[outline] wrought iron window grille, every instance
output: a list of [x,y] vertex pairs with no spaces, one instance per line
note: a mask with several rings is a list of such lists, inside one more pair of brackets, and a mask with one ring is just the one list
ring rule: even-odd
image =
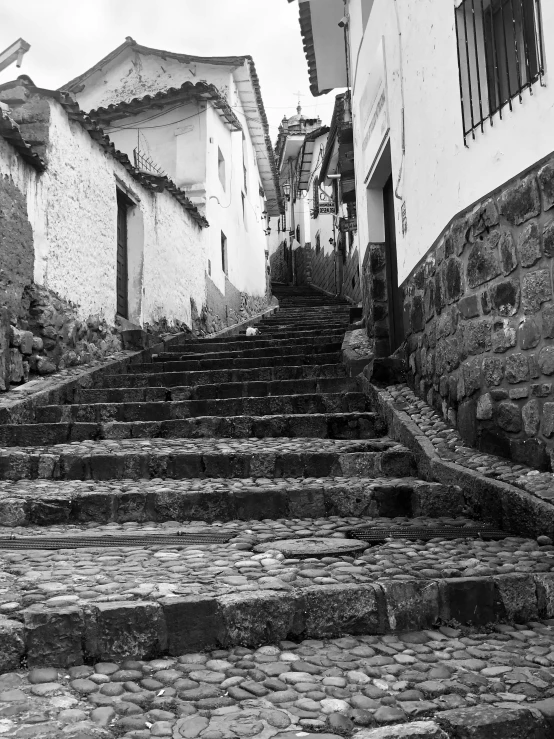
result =
[[504,107],[513,108],[513,101],[517,98],[523,103],[523,92],[528,89],[533,95],[533,85],[538,81],[542,87],[545,71],[540,0],[463,0],[455,10],[455,19],[464,142],[466,146],[468,137],[476,138],[476,131],[480,128],[483,133],[487,119],[493,127],[496,112],[502,120]]
[[158,176],[163,177],[167,176],[163,170],[155,164],[153,160],[139,149],[135,148],[133,151],[135,168],[142,171]]

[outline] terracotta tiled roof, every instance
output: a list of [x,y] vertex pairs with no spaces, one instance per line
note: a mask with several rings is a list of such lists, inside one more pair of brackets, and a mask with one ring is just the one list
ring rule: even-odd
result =
[[138,44],[132,37],[127,37],[126,41],[115,49],[86,71],[77,77],[71,80],[59,88],[59,90],[77,92],[76,88],[80,86],[84,81],[95,72],[101,69],[115,59],[128,48],[132,48],[137,51],[149,55],[158,56],[162,58],[174,59],[186,63],[193,63],[228,66],[242,66],[245,60],[251,57],[239,56],[217,57],[207,57],[190,55],[151,48]]
[[[310,85],[310,90],[313,96],[319,96],[330,92],[330,89],[323,90],[319,90],[316,60],[313,35],[311,15],[310,2],[299,2],[299,19],[304,51],[308,64],[308,69]],[[288,0],[289,3],[294,0]]]
[[26,141],[21,134],[18,124],[4,111],[0,107],[0,135],[12,145],[17,150],[21,157],[38,171],[41,172],[46,169],[46,165],[43,159],[34,151],[32,146]]
[[166,189],[175,198],[197,223],[201,227],[208,227],[209,223],[181,189],[180,189],[167,177],[156,176],[140,171],[132,165],[127,155],[117,150],[103,130],[92,118],[81,110],[78,104],[68,92],[56,91],[36,87],[32,88],[38,93],[54,99],[64,108],[70,120],[78,122],[97,143],[111,156],[122,164],[132,177],[144,187],[152,191],[160,192]]
[[108,125],[110,121],[133,115],[153,105],[168,104],[177,101],[187,102],[191,100],[210,100],[219,115],[235,130],[242,130],[242,125],[225,98],[215,85],[202,81],[195,83],[187,81],[178,88],[171,87],[157,93],[107,106],[89,111],[89,116],[103,125]]

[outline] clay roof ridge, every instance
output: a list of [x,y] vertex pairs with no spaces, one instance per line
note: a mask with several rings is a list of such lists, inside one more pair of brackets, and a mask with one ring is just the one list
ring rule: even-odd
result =
[[207,97],[218,102],[217,108],[222,110],[228,122],[237,130],[242,130],[242,125],[225,98],[216,86],[203,81],[195,83],[186,80],[180,87],[170,87],[153,94],[147,94],[140,98],[136,97],[129,100],[111,104],[91,110],[88,114],[91,118],[100,119],[105,118],[107,114],[113,114],[119,111],[129,113],[148,102],[159,102],[179,94],[196,93],[196,97]]
[[247,57],[243,56],[210,57],[191,55],[174,52],[147,47],[137,43],[133,38],[127,37],[124,43],[119,46],[100,60],[90,68],[80,75],[61,86],[59,90],[71,90],[76,87],[95,72],[101,69],[115,59],[128,48],[132,48],[147,55],[152,55],[159,56],[163,58],[171,58],[190,63],[203,63],[217,65],[241,66]]
[[22,135],[19,125],[15,122],[7,112],[0,108],[0,135],[12,146],[17,150],[21,157],[38,171],[41,172],[46,169],[46,164],[42,158],[35,152],[31,144],[26,141]]

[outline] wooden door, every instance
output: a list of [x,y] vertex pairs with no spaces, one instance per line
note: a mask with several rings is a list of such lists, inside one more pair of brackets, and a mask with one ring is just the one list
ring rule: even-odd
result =
[[385,224],[386,260],[388,306],[390,337],[390,350],[391,354],[404,342],[403,315],[403,305],[402,292],[398,285],[397,253],[396,244],[395,199],[392,175],[387,181],[383,190]]
[[123,197],[118,194],[117,201],[117,283],[117,314],[128,319],[128,255],[127,232],[127,205]]

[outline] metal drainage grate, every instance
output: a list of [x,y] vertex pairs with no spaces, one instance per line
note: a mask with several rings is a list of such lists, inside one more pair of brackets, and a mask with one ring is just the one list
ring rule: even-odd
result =
[[346,532],[347,537],[374,543],[382,543],[389,539],[404,539],[430,541],[432,539],[438,538],[449,540],[463,538],[469,538],[493,540],[500,540],[511,535],[488,526],[465,526],[463,527],[419,527],[359,528],[351,529]]
[[224,544],[236,535],[236,532],[217,533],[207,532],[181,533],[166,535],[132,535],[110,536],[69,536],[63,537],[41,536],[22,536],[0,537],[0,549],[20,550],[35,549],[69,549],[89,547],[107,548],[114,547],[132,547],[151,546],[184,547],[197,545]]

